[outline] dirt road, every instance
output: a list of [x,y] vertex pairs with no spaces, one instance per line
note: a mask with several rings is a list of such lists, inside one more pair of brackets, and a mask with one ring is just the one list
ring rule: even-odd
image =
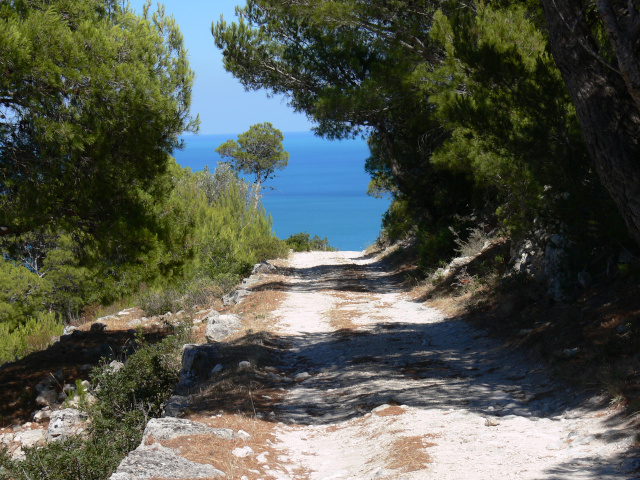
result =
[[[287,294],[281,307],[272,313],[275,332],[287,339],[290,347],[277,367],[298,382],[285,393],[275,412],[280,422],[275,447],[287,453],[278,459],[279,466],[270,470],[266,461],[263,472],[276,478],[343,479],[579,479],[620,479],[637,478],[631,471],[637,462],[626,452],[636,442],[628,423],[611,411],[603,397],[574,392],[553,382],[542,367],[521,353],[506,350],[495,341],[461,321],[448,318],[422,304],[411,301],[390,277],[383,265],[359,252],[294,253],[283,287]],[[286,473],[305,470],[305,475]]]

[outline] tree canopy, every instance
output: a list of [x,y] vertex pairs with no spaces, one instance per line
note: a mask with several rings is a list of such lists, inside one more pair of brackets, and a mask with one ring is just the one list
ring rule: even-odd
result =
[[562,230],[572,235],[620,236],[620,219],[595,172],[566,83],[548,49],[549,32],[544,27],[544,12],[538,2],[510,2],[499,0],[466,2],[435,0],[373,2],[361,0],[307,2],[303,1],[247,0],[245,7],[237,9],[238,20],[231,24],[222,19],[211,26],[215,42],[223,53],[225,67],[247,88],[285,94],[291,106],[316,121],[316,132],[332,139],[367,134],[371,154],[365,165],[372,177],[370,193],[392,193],[394,200],[383,222],[389,232],[395,222],[403,232],[417,224],[426,245],[431,241],[454,244],[447,227],[462,228],[466,219],[482,217],[510,234],[521,235],[544,228]]
[[116,0],[90,0],[81,2],[66,0],[26,0],[3,2],[0,6],[0,180],[0,236],[20,234],[44,228],[60,229],[71,232],[78,238],[90,239],[113,251],[126,239],[143,250],[148,235],[164,235],[159,206],[171,188],[170,153],[181,145],[179,134],[197,130],[198,120],[189,114],[193,73],[189,68],[182,37],[173,18],[165,16],[163,9],[150,13],[148,3],[139,17]]
[[217,148],[216,152],[224,158],[231,158],[231,164],[236,171],[255,176],[256,187],[256,200],[265,181],[274,177],[275,171],[284,169],[288,165],[289,154],[284,149],[282,142],[284,137],[281,131],[273,127],[271,123],[266,122],[252,125],[249,130],[239,135],[237,142],[233,140],[228,140]]

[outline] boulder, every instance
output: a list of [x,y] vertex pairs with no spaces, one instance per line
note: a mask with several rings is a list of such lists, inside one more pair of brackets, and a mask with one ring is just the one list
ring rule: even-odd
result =
[[198,380],[208,378],[212,368],[219,363],[222,358],[220,347],[216,344],[187,344],[183,346],[182,357],[182,367],[180,371],[180,381],[178,387],[178,393],[183,388],[193,386]]
[[96,333],[100,333],[105,331],[109,328],[108,327],[107,323],[103,320],[99,320],[97,321],[91,325],[90,330],[92,332]]
[[79,430],[84,428],[87,418],[87,414],[76,409],[62,409],[51,413],[49,426],[46,433],[46,439],[47,443],[55,441],[61,441],[73,435],[78,433]]
[[277,267],[272,264],[268,262],[265,261],[254,265],[253,269],[252,270],[252,275],[261,274],[269,274],[276,273],[277,271]]
[[209,343],[220,341],[241,328],[240,317],[233,314],[221,315],[215,314],[217,315],[212,315],[206,318],[207,324],[205,332],[205,337]]
[[243,288],[239,288],[229,294],[228,294],[223,297],[223,306],[229,306],[234,305],[240,303],[244,297],[248,296],[250,293],[249,291]]
[[54,390],[43,390],[36,398],[36,404],[43,406],[49,406],[58,402],[58,393]]
[[124,459],[116,471],[108,480],[146,480],[156,478],[187,479],[226,477],[223,472],[210,465],[195,463],[177,455],[174,450],[164,447],[157,443],[150,445],[141,445]]
[[149,444],[151,438],[156,441],[167,440],[190,435],[210,435],[229,440],[236,438],[232,429],[220,428],[213,428],[198,422],[171,417],[164,418],[155,418],[150,420],[145,428],[141,445]]
[[41,428],[40,429],[26,430],[19,433],[14,436],[14,442],[19,442],[22,448],[28,448],[36,446],[43,446],[45,443],[45,430]]

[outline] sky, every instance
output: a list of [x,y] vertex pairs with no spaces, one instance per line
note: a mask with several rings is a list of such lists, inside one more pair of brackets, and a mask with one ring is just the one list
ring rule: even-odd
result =
[[[200,134],[236,134],[246,131],[253,124],[270,121],[275,127],[284,132],[310,131],[312,125],[303,114],[295,113],[281,97],[267,98],[267,91],[247,92],[233,76],[224,70],[221,53],[215,45],[211,33],[211,22],[219,20],[221,13],[227,22],[235,21],[235,5],[245,3],[239,0],[164,0],[165,14],[174,16],[184,37],[184,41],[189,53],[190,66],[195,73],[191,112],[200,115]],[[145,0],[132,0],[130,4],[133,10],[140,14]],[[152,10],[158,3],[152,2]]]

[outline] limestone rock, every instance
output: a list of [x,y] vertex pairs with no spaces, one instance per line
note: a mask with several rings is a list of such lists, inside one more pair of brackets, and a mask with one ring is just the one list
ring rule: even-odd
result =
[[188,479],[225,477],[224,473],[210,465],[195,463],[177,455],[173,450],[155,443],[151,446],[141,445],[124,459],[116,471],[109,480],[147,480],[155,478]]
[[208,342],[215,342],[220,341],[241,328],[240,318],[237,315],[231,314],[225,315],[214,315],[207,317],[207,324],[205,334],[205,336]]
[[79,432],[77,431],[83,428],[87,419],[87,414],[76,409],[62,409],[51,413],[49,426],[46,433],[46,442],[61,441]]
[[233,449],[232,452],[233,455],[239,458],[244,458],[249,456],[254,455],[254,451],[249,446],[245,446],[243,447],[238,447]]
[[252,275],[261,274],[269,274],[276,273],[277,271],[277,267],[276,267],[272,264],[266,261],[262,262],[254,265],[253,269],[252,270]]
[[14,442],[20,443],[21,447],[25,448],[37,446],[43,446],[45,443],[45,429],[34,429],[32,430],[25,430],[21,432],[14,436]]
[[37,396],[36,401],[37,404],[43,406],[49,406],[58,402],[58,393],[54,390],[44,390]]
[[156,418],[149,421],[145,429],[141,446],[148,442],[149,437],[155,440],[168,440],[183,436],[196,435],[211,435],[230,440],[236,437],[231,429],[209,427],[201,423],[195,422],[189,420],[170,417],[164,418]]
[[72,335],[74,331],[78,330],[78,328],[74,326],[70,325],[68,325],[64,327],[63,331],[62,336]]

